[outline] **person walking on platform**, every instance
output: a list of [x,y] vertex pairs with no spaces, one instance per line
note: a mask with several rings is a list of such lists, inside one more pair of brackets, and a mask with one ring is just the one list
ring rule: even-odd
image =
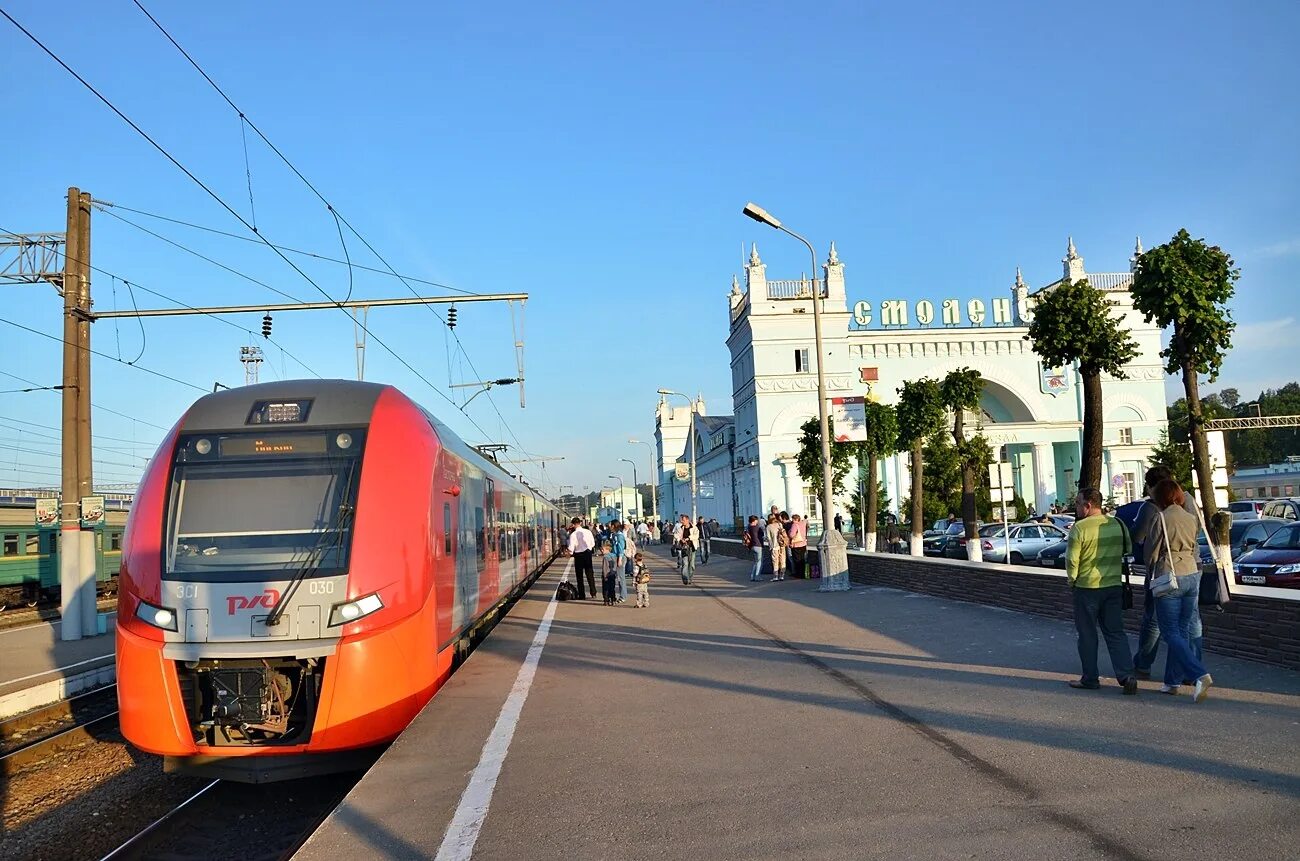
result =
[[693,528],[688,514],[681,514],[676,539],[679,552],[680,571],[683,585],[691,585],[695,567],[695,559],[696,543]]
[[624,571],[620,578],[624,583],[622,590],[625,598],[627,591],[626,580],[630,579],[634,577],[635,558],[639,556],[638,549],[635,539],[634,531],[630,526],[626,526],[623,532],[626,541],[625,562]]
[[793,554],[790,539],[793,527],[793,521],[790,514],[785,511],[781,511],[778,516],[781,525],[785,533],[786,537],[785,554],[786,554],[785,565],[787,571],[791,570],[793,566]]
[[763,556],[764,530],[757,515],[750,515],[743,537],[744,545],[751,550],[753,557],[753,567],[750,577],[750,581],[758,581],[761,575]]
[[1101,493],[1093,487],[1079,491],[1076,502],[1077,521],[1069,533],[1066,555],[1067,577],[1071,590],[1082,672],[1080,679],[1069,681],[1069,687],[1094,691],[1100,687],[1097,653],[1098,647],[1097,631],[1099,627],[1106,643],[1114,673],[1125,694],[1137,694],[1137,678],[1134,674],[1129,644],[1123,626],[1122,589],[1122,558],[1131,552],[1131,540],[1126,527],[1118,520],[1103,513]]
[[806,577],[807,529],[807,522],[797,513],[791,516],[791,525],[789,533],[791,560],[791,575],[795,578],[802,579]]
[[[1197,611],[1201,574],[1197,540],[1199,520],[1183,508],[1186,494],[1175,480],[1168,478],[1156,484],[1153,495],[1154,506],[1159,509],[1156,522],[1146,537],[1152,593],[1156,596],[1156,616],[1161,636],[1168,645],[1162,693],[1177,694],[1184,680],[1195,680],[1194,702],[1204,701],[1213,680],[1202,661],[1192,650],[1187,638],[1192,620]],[[1172,580],[1167,589],[1161,590],[1162,580]]]
[[701,515],[696,522],[696,534],[698,538],[699,546],[700,560],[701,564],[707,564],[710,558],[711,546],[711,537],[709,525]]
[[596,592],[593,567],[593,553],[597,544],[591,531],[584,526],[580,518],[575,517],[571,521],[572,530],[569,537],[568,549],[574,561],[576,585],[579,600],[586,600],[583,578],[584,572],[593,600]]
[[766,529],[766,536],[769,548],[773,571],[772,581],[785,580],[786,554],[788,539],[778,516],[770,516]]
[[621,522],[615,521],[610,524],[611,530],[611,536],[610,543],[617,560],[616,579],[617,603],[625,603],[627,594],[626,571],[630,559],[624,526]]
[[637,553],[635,557],[634,580],[637,595],[635,607],[640,608],[650,606],[649,588],[650,574],[644,563],[642,553]]

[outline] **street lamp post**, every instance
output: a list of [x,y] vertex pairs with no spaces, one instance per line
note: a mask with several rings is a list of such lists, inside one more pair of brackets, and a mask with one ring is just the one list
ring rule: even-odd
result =
[[748,202],[743,209],[744,215],[794,237],[808,248],[812,261],[812,275],[815,347],[817,352],[817,379],[822,469],[822,511],[823,527],[819,553],[822,570],[822,583],[819,591],[845,591],[849,589],[846,541],[841,534],[833,528],[834,511],[828,401],[824,368],[825,360],[821,324],[822,291],[817,289],[816,275],[818,263],[815,249],[805,238],[783,226],[781,222],[756,204]]
[[[651,483],[652,497],[652,519],[655,524],[659,522],[657,506],[657,476],[656,481]],[[654,465],[654,460],[656,452],[655,448],[650,443],[633,439],[628,439],[629,444],[641,444],[645,445],[650,449],[652,458],[651,464],[652,466],[651,475],[655,474]]]
[[660,388],[657,393],[665,396],[672,395],[685,398],[690,406],[690,426],[689,430],[691,462],[690,466],[691,480],[691,521],[692,525],[698,521],[697,498],[696,452],[695,437],[695,401],[683,394],[678,392]]
[[619,501],[616,507],[619,511],[621,520],[626,520],[626,512],[624,506],[625,499],[624,490],[624,483],[621,476],[609,475],[608,478],[616,479],[619,483]]
[[620,458],[620,461],[629,463],[632,467],[633,473],[634,494],[636,498],[637,510],[639,515],[644,519],[644,513],[641,509],[643,501],[639,494],[638,485],[636,466],[633,460],[625,458]]

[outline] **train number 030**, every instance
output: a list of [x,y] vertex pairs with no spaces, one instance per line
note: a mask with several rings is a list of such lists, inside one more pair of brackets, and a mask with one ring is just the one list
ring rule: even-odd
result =
[[335,582],[331,580],[323,581],[309,581],[309,594],[330,595],[334,594],[335,590]]

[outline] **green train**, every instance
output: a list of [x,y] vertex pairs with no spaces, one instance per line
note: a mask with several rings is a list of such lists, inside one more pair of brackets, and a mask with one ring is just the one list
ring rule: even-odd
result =
[[[35,498],[0,492],[0,608],[23,606],[32,607],[44,602],[58,602],[60,530],[35,527]],[[95,528],[96,577],[101,594],[114,594],[120,567],[122,539],[129,503],[122,500],[106,500],[105,522]]]

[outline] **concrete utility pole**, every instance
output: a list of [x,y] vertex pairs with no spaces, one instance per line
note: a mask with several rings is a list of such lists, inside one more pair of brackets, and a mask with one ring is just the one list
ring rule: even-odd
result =
[[59,563],[62,619],[61,637],[64,641],[97,634],[97,617],[94,530],[81,530],[81,499],[93,493],[90,403],[90,195],[74,187],[68,190],[63,292],[64,304],[61,468],[62,474]]
[[634,439],[628,439],[629,444],[640,444],[645,445],[651,450],[651,474],[655,476],[655,481],[651,482],[652,504],[652,518],[656,525],[659,521],[657,503],[657,488],[658,476],[656,473],[654,461],[656,456],[656,450],[650,443]]

